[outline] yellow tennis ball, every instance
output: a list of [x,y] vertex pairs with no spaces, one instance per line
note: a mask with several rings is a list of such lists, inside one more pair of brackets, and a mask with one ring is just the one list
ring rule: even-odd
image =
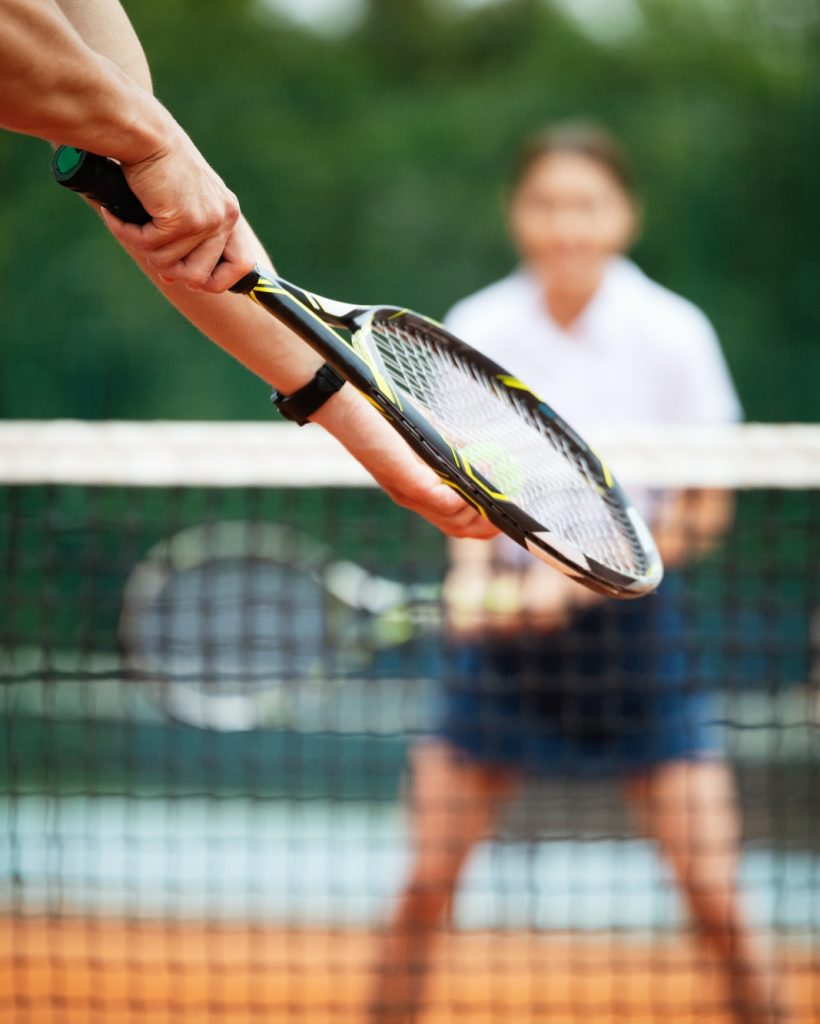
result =
[[414,631],[413,623],[406,611],[400,608],[391,610],[380,617],[375,624],[374,633],[377,647],[387,647],[398,646],[407,642],[413,637]]
[[497,490],[512,497],[518,496],[523,486],[524,473],[518,460],[501,446],[493,442],[475,442],[459,450],[459,454],[484,476]]

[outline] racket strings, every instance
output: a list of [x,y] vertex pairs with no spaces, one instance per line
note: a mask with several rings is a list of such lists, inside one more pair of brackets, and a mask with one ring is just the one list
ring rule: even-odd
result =
[[599,520],[603,510],[613,521],[615,538],[622,548],[623,560],[620,567],[633,571],[645,572],[648,567],[645,551],[633,524],[621,502],[606,488],[602,488],[597,475],[593,471],[587,458],[583,457],[562,431],[545,429],[543,422],[536,417],[529,406],[505,390],[505,397],[515,405],[518,413],[529,425],[533,431],[548,438],[571,467],[582,477],[585,486],[583,492],[584,499],[579,510],[585,517],[573,521],[577,530],[589,540],[598,536],[601,526]]
[[647,568],[645,552],[626,513],[607,494],[596,475],[596,467],[578,450],[560,427],[550,428],[549,421],[536,415],[521,397],[449,346],[429,325],[407,316],[372,322],[372,339],[394,387],[424,414],[465,460],[495,488],[550,531],[605,566],[626,574],[642,574]]
[[[269,686],[272,679],[299,678],[316,666],[318,639],[326,632],[324,600],[320,587],[307,572],[274,563],[249,559],[216,559],[169,574],[158,594],[147,594],[130,608],[128,627],[132,644],[140,653],[144,669],[152,671],[160,667],[164,678],[181,682],[195,678],[224,692],[243,692]],[[286,621],[282,622],[282,609],[286,609]]]

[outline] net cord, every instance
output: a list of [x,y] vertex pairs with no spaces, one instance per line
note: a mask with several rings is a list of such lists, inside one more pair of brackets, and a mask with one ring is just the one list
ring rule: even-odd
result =
[[[0,485],[41,484],[140,487],[182,486],[233,487],[376,487],[371,477],[334,439],[319,429],[303,429],[293,424],[186,422],[94,422],[71,420],[31,421],[0,422]],[[605,458],[624,486],[820,489],[820,424],[734,424],[726,425],[608,427],[587,432],[593,447]]]

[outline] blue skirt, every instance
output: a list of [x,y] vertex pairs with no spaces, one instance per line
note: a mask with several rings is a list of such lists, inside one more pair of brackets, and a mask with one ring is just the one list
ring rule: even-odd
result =
[[672,576],[654,595],[635,601],[607,601],[584,612],[564,631],[451,644],[446,652],[444,684],[438,699],[434,732],[477,762],[520,769],[534,774],[629,775],[667,761],[721,756],[722,744],[715,699],[698,670],[697,640],[686,614],[684,589],[679,579]]

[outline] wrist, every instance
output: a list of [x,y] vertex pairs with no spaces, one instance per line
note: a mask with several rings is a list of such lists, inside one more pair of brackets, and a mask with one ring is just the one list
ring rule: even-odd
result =
[[317,424],[339,439],[345,439],[349,436],[360,409],[360,405],[364,400],[352,385],[347,383],[338,391],[329,397],[320,408],[309,417],[310,422]]
[[57,143],[62,143],[115,159],[126,166],[157,158],[172,150],[187,135],[164,107],[153,95],[106,57],[93,53],[83,68],[85,74],[59,78],[53,93],[59,97],[58,109],[53,112],[54,125],[48,135]]
[[271,398],[281,415],[301,426],[306,425],[311,419],[345,384],[345,379],[329,363],[323,363],[312,378],[297,390],[287,393],[274,388]]
[[137,85],[132,85],[134,95],[129,97],[127,106],[128,114],[115,137],[117,141],[108,147],[117,151],[103,154],[112,157],[127,166],[160,159],[182,143],[188,143],[187,136],[171,115],[153,95]]

